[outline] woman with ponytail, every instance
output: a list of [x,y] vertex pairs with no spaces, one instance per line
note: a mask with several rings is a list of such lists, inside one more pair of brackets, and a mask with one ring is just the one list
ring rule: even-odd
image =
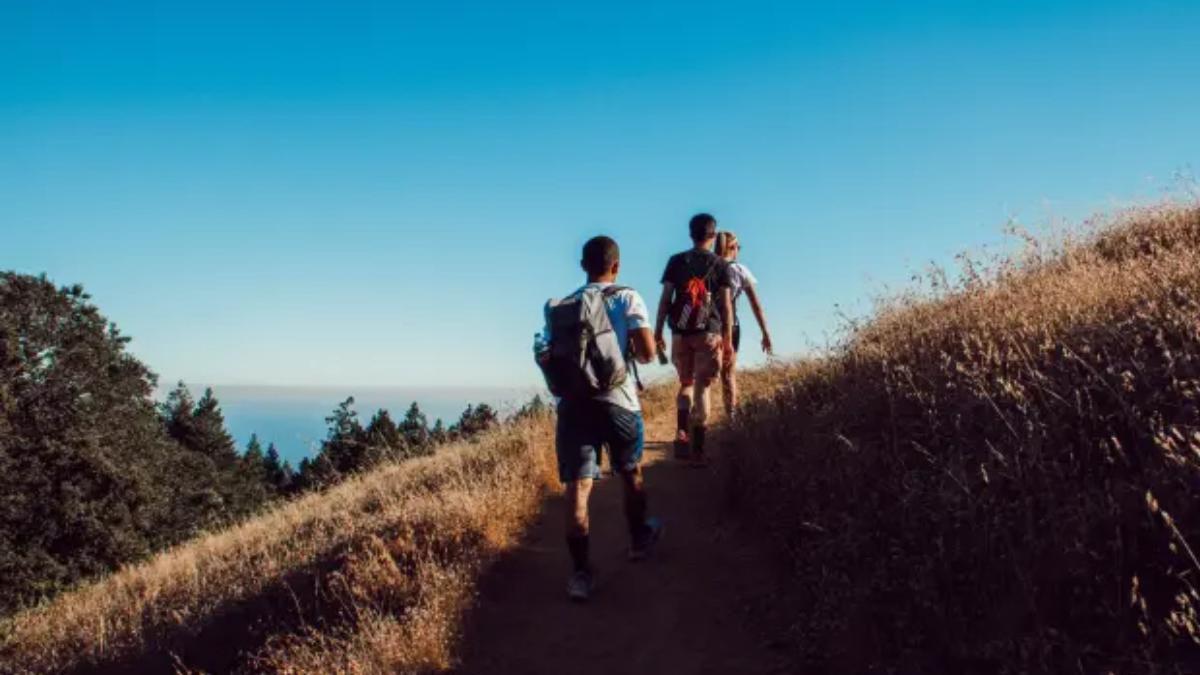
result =
[[746,266],[737,261],[740,250],[740,243],[736,235],[729,231],[718,232],[715,248],[717,254],[730,264],[731,292],[733,308],[733,340],[734,352],[726,356],[722,363],[721,375],[724,405],[727,415],[732,416],[737,406],[736,354],[740,344],[741,329],[737,316],[737,302],[744,290],[761,331],[762,336],[761,345],[764,353],[771,355],[773,348],[764,313],[757,290],[757,280]]

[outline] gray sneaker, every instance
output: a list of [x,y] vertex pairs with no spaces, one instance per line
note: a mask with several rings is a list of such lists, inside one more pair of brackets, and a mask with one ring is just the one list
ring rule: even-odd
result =
[[641,561],[647,559],[651,554],[655,546],[661,538],[664,528],[662,521],[656,517],[649,517],[646,521],[646,528],[640,536],[636,537],[629,550],[629,560],[634,561]]
[[568,581],[567,588],[567,595],[570,600],[576,602],[584,602],[589,599],[594,583],[593,576],[590,570],[580,570],[572,574]]

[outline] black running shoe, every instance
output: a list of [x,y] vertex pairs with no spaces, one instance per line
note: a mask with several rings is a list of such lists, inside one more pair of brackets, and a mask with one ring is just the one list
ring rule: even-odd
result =
[[641,561],[647,559],[652,553],[654,548],[663,535],[664,525],[658,517],[648,517],[645,523],[646,526],[640,535],[636,537],[630,548],[629,557],[630,561]]
[[689,441],[676,438],[673,444],[674,458],[678,460],[687,460],[691,455],[691,447]]
[[568,598],[574,602],[586,602],[590,597],[594,584],[593,573],[589,570],[580,570],[573,573],[568,581],[567,590]]

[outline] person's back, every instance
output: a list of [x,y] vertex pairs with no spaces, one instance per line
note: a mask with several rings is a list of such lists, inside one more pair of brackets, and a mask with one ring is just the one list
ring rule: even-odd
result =
[[548,345],[550,356],[544,370],[553,395],[560,398],[587,398],[605,401],[636,412],[640,407],[634,386],[636,375],[631,373],[626,354],[631,330],[649,325],[644,301],[636,291],[607,282],[588,282],[560,300],[549,301],[544,311],[546,323],[545,335],[552,337]]
[[[594,480],[600,477],[600,449],[607,446],[613,471],[621,476],[625,497],[625,512],[631,542],[630,559],[639,560],[646,557],[661,532],[661,522],[646,515],[646,498],[640,468],[644,447],[644,426],[634,373],[617,373],[626,365],[636,368],[627,358],[647,364],[655,351],[645,302],[635,290],[614,285],[619,271],[619,249],[615,241],[607,237],[595,237],[584,246],[581,263],[589,282],[563,300],[546,303],[546,343],[538,346],[538,362],[559,399],[557,408],[556,451],[560,480],[564,483],[569,504],[567,515],[567,545],[572,561],[572,573],[568,583],[568,596],[575,601],[586,600],[591,592],[593,575],[589,553],[588,497]],[[589,309],[596,300],[604,301],[606,316],[597,318]],[[620,352],[621,369],[609,365],[613,343]],[[572,323],[587,322],[581,331]],[[554,316],[560,306],[566,315]],[[582,363],[555,363],[566,359]],[[573,369],[580,372],[562,376]]]
[[735,325],[737,325],[737,307],[738,301],[747,288],[757,284],[757,279],[749,269],[742,263],[735,260],[728,263],[730,268],[731,278],[731,302],[733,306],[735,319]]
[[709,402],[709,389],[720,372],[724,352],[732,350],[730,287],[730,271],[727,263],[711,251],[716,235],[716,219],[707,214],[698,214],[689,221],[689,231],[694,247],[670,257],[662,276],[663,291],[659,304],[655,336],[660,349],[664,349],[663,329],[668,320],[672,330],[671,357],[678,374],[680,386],[677,396],[677,427],[675,450],[678,457],[689,457],[698,462],[703,460]]
[[727,288],[729,276],[728,264],[711,250],[700,248],[692,248],[671,256],[663,273],[662,282],[672,284],[672,295],[669,319],[673,333],[681,335],[711,334],[720,336],[723,326],[717,303],[716,293],[724,284]]

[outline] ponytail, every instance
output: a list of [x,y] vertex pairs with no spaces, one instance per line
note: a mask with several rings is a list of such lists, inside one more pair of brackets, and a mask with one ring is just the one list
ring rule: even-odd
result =
[[722,231],[717,234],[715,245],[715,254],[724,258],[730,250],[733,244],[737,242],[737,237],[732,231]]

